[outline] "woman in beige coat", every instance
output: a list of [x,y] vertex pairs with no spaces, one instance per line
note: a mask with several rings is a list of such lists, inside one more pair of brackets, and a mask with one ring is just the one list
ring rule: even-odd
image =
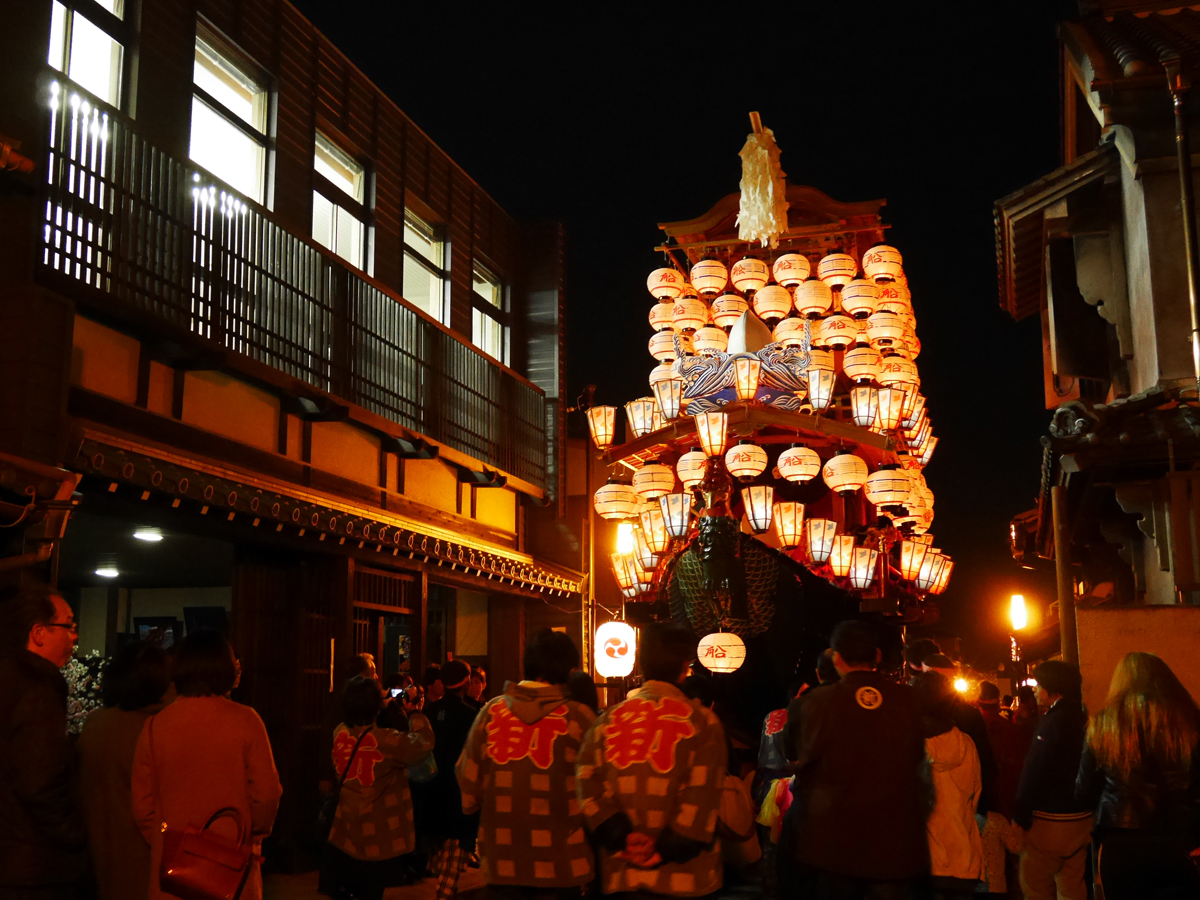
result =
[[[265,727],[255,710],[227,699],[239,676],[231,645],[217,632],[205,631],[192,633],[182,642],[172,673],[179,698],[148,721],[137,746],[133,775],[133,810],[143,835],[152,848],[150,899],[174,897],[160,888],[158,876],[162,849],[162,825],[175,829],[202,828],[212,815],[227,806],[238,810],[256,854],[272,827],[282,791]],[[260,900],[262,895],[261,875],[255,862],[241,895],[242,900]],[[238,836],[233,818],[223,817],[213,824],[213,831],[235,840]]]

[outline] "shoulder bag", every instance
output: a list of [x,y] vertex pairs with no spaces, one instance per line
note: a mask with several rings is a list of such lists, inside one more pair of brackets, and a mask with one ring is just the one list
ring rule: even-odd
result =
[[327,841],[335,818],[342,788],[361,744],[366,735],[373,730],[373,726],[367,728],[358,738],[338,782],[336,789],[323,801],[318,814],[318,835],[322,841]]

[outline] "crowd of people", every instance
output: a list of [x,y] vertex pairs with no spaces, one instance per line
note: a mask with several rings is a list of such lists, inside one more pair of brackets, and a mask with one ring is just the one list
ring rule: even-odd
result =
[[[713,707],[710,682],[695,674],[695,635],[673,623],[643,627],[638,656],[640,685],[601,709],[574,642],[562,632],[542,631],[525,648],[521,679],[489,699],[486,672],[455,658],[415,679],[403,674],[381,680],[369,655],[358,656],[338,697],[327,796],[319,818],[321,892],[342,900],[380,900],[387,887],[433,877],[437,898],[453,897],[464,869],[478,865],[490,899],[716,897],[729,877],[755,870],[767,898],[920,898],[962,900],[976,895],[1009,896],[1013,872],[1026,900],[1089,898],[1089,875],[1103,885],[1104,899],[1200,897],[1194,852],[1200,844],[1200,710],[1170,668],[1152,653],[1129,653],[1116,667],[1106,704],[1090,717],[1082,702],[1080,670],[1062,661],[1043,662],[1013,700],[985,681],[970,699],[955,687],[956,668],[932,641],[912,641],[905,649],[906,679],[883,671],[879,635],[873,623],[849,620],[838,625],[813,672],[795,682],[763,724],[757,766],[747,766]],[[48,587],[29,587],[0,603],[0,767],[0,897],[27,900],[201,896],[213,874],[240,879],[240,898],[262,897],[261,846],[273,827],[282,791],[266,729],[256,711],[229,698],[241,678],[237,654],[217,631],[190,632],[171,656],[145,642],[124,646],[103,670],[103,708],[91,714],[74,746],[66,735],[64,666],[78,635],[70,606]]]

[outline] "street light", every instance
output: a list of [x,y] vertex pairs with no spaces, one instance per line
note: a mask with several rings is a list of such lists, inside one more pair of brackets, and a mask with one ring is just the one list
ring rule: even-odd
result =
[[967,680],[960,677],[954,681],[954,686],[957,692],[964,693],[968,690],[969,684]]
[[1015,594],[1011,596],[1010,615],[1011,623],[1014,631],[1018,631],[1026,628],[1028,621],[1027,611],[1024,596],[1019,594]]

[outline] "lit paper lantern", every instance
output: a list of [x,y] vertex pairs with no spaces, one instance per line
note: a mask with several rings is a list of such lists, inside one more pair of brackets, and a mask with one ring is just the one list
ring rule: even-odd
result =
[[596,673],[603,678],[621,678],[629,676],[633,672],[636,655],[636,631],[625,622],[611,621],[602,624],[597,628],[594,639],[594,660]]
[[[677,356],[675,347],[676,333],[670,330],[656,332],[650,339],[648,345],[649,352],[653,357],[661,362],[673,362]],[[685,336],[678,336],[682,347],[685,352],[690,348],[690,342],[685,340]]]
[[618,585],[623,591],[632,587],[638,582],[633,562],[633,553],[610,553],[614,575]]
[[626,519],[634,516],[637,512],[641,499],[631,486],[614,478],[610,478],[607,483],[596,490],[594,497],[594,506],[597,513],[606,519]]
[[874,425],[878,412],[878,390],[867,385],[866,387],[856,387],[851,390],[851,403],[853,422],[860,427],[870,428]]
[[916,423],[924,409],[926,403],[926,399],[923,394],[916,390],[911,390],[906,393],[905,403],[902,414],[901,426],[905,428],[910,428]]
[[766,532],[771,525],[774,503],[774,494],[772,486],[762,485],[752,485],[742,489],[741,495],[748,522],[753,532],[759,534]]
[[920,458],[920,464],[927,467],[938,442],[939,438],[933,435],[929,440],[925,449]]
[[594,406],[587,410],[587,420],[589,429],[593,442],[598,449],[604,450],[612,445],[615,433],[615,426],[616,408],[611,406]]
[[711,411],[695,416],[697,432],[702,448],[706,455],[710,457],[721,456],[725,453],[728,417],[724,411]]
[[657,332],[672,329],[674,310],[674,304],[670,302],[659,302],[652,305],[649,315],[649,321],[652,328]]
[[681,297],[675,301],[673,308],[672,327],[676,332],[682,333],[693,332],[709,323],[709,308],[703,301],[695,297]]
[[855,342],[857,328],[854,320],[847,316],[839,313],[831,315],[820,321],[817,331],[818,340],[821,345],[834,349],[844,349]]
[[793,288],[807,280],[811,272],[811,264],[806,256],[796,253],[787,253],[779,257],[772,266],[772,273],[777,283],[787,288]]
[[712,303],[711,314],[714,324],[722,328],[731,328],[749,308],[747,301],[738,295],[730,293],[721,295]]
[[683,274],[673,268],[660,268],[654,270],[647,279],[647,287],[651,294],[659,301],[672,301],[683,293],[687,282]]
[[632,486],[636,493],[645,499],[654,499],[672,491],[675,486],[675,474],[672,468],[659,462],[647,462],[642,465],[633,476]]
[[770,271],[766,263],[759,259],[751,257],[746,257],[735,263],[730,270],[730,279],[734,287],[743,293],[757,291],[766,285],[770,275]]
[[879,353],[870,346],[858,345],[845,352],[842,361],[843,372],[853,381],[860,383],[870,382],[877,378],[881,370],[882,360]]
[[912,489],[912,482],[905,470],[890,464],[869,475],[864,485],[864,493],[867,500],[877,507],[891,507],[905,505]]
[[628,554],[634,552],[636,548],[636,541],[634,537],[634,524],[631,522],[620,522],[617,527],[616,554]]
[[675,373],[670,364],[661,364],[652,371],[650,378],[650,385],[659,410],[664,418],[669,420],[677,418],[680,412],[682,399],[683,381],[681,377]]
[[849,452],[839,452],[824,464],[822,471],[822,479],[830,489],[844,495],[853,493],[861,488],[865,482],[868,474],[867,464],[859,457]]
[[739,401],[746,402],[753,400],[757,394],[762,363],[758,357],[750,354],[739,354],[733,358],[736,397]]
[[839,535],[834,538],[829,559],[829,564],[835,576],[840,577],[846,577],[852,568],[855,547],[853,535]]
[[812,562],[818,564],[829,561],[837,531],[837,523],[833,520],[821,518],[807,520],[806,531],[808,555]]
[[787,480],[794,483],[805,483],[817,475],[821,469],[821,461],[819,455],[809,447],[793,443],[792,447],[780,454],[777,465],[780,475]]
[[638,583],[644,590],[649,588],[653,582],[656,569],[656,564],[653,563],[647,567],[638,552],[635,551],[631,556],[634,569]]
[[773,334],[774,340],[786,347],[799,347],[803,344],[805,325],[805,320],[793,316],[780,320],[774,329]]
[[763,320],[768,322],[781,319],[788,315],[792,307],[792,296],[786,288],[776,284],[771,284],[763,287],[756,292],[753,297],[753,307],[756,314]]
[[668,531],[660,502],[656,500],[647,501],[641,508],[640,515],[641,532],[651,552],[658,554],[663,553],[669,548],[671,537]]
[[651,432],[653,428],[653,418],[656,407],[654,397],[643,397],[625,403],[626,418],[635,438],[639,438]]
[[792,549],[799,546],[803,539],[803,532],[805,509],[804,504],[786,501],[775,503],[773,519],[776,534],[781,546],[785,549]]
[[705,476],[708,458],[702,449],[695,447],[681,455],[676,465],[676,472],[684,487],[690,489],[699,484]]
[[930,591],[933,595],[940,595],[946,588],[954,566],[954,562],[949,556],[943,556],[943,562],[940,568],[937,579]]
[[866,277],[874,280],[889,279],[895,279],[903,275],[902,256],[896,248],[883,243],[879,243],[867,250],[862,259],[862,268]]
[[740,668],[744,662],[746,653],[744,642],[736,634],[722,632],[710,634],[701,639],[697,648],[697,658],[704,667],[715,673],[731,673]]
[[817,272],[819,279],[832,287],[844,286],[854,280],[858,270],[857,260],[852,255],[841,253],[831,253],[822,258],[818,265]]
[[820,412],[828,408],[831,402],[836,378],[836,373],[832,367],[810,365],[807,371],[807,383],[810,402],[815,412]]
[[912,312],[911,296],[906,286],[899,282],[884,282],[878,283],[879,293],[878,312],[889,312],[903,317]]
[[900,547],[900,560],[899,569],[902,578],[908,581],[913,581],[918,577],[922,563],[929,548],[925,543],[915,540],[905,540],[899,541]]
[[891,355],[883,358],[877,380],[881,386],[901,386],[907,389],[919,388],[920,380],[916,364],[911,360],[899,356]]
[[672,538],[681,539],[686,537],[690,526],[691,502],[692,498],[689,492],[670,493],[659,498],[660,506],[668,533]]
[[879,554],[877,550],[865,547],[859,547],[854,550],[852,566],[850,572],[851,583],[855,589],[864,590],[870,586],[874,578]]
[[893,431],[899,426],[902,410],[906,397],[906,391],[902,386],[881,387],[878,391],[878,415],[876,421],[877,428],[883,432]]
[[714,326],[706,326],[697,330],[692,337],[693,348],[697,354],[714,354],[726,352],[728,343],[728,335],[722,328]]
[[750,480],[761,474],[766,468],[768,459],[766,451],[760,446],[749,441],[742,441],[729,449],[724,458],[726,468],[731,475],[742,480]]
[[794,307],[799,315],[803,317],[813,317],[825,314],[832,307],[833,295],[830,286],[817,278],[811,278],[796,287],[793,300]]
[[916,587],[921,590],[928,591],[936,584],[942,563],[942,555],[939,549],[930,547],[922,563],[917,577],[915,581]]
[[873,282],[863,279],[856,279],[843,287],[840,293],[840,301],[843,311],[857,319],[866,318],[876,311],[878,303],[878,289]]
[[889,347],[903,337],[903,322],[894,312],[877,311],[868,318],[868,339],[871,345],[877,349]]
[[701,296],[715,296],[724,289],[728,281],[728,271],[723,263],[715,259],[703,259],[693,265],[690,274],[690,280]]

